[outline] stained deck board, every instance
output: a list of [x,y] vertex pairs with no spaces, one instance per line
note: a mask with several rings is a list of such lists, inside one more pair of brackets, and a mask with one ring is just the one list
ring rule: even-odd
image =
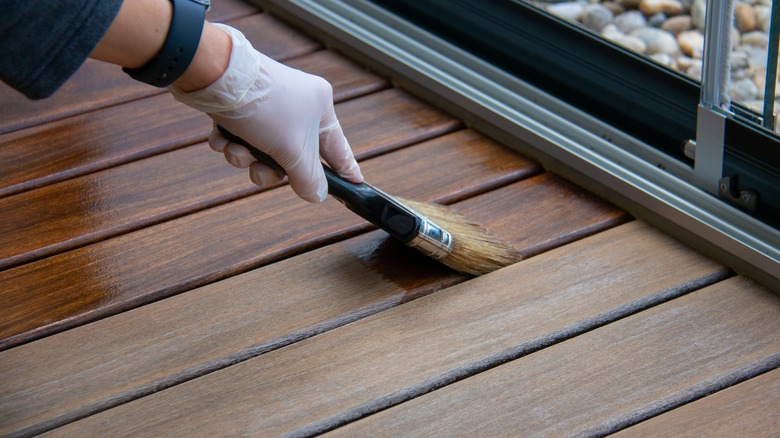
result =
[[642,437],[702,436],[712,435],[715,430],[719,436],[765,436],[780,430],[780,416],[777,411],[780,404],[780,369],[774,370],[668,412],[614,434],[615,438]]
[[[134,397],[174,381],[181,381],[216,367],[283,346],[297,340],[461,282],[468,279],[390,240],[379,230],[302,254],[156,303],[0,353],[0,417],[6,418],[0,434],[22,430],[43,430],[119,400]],[[559,236],[564,234],[576,239],[626,220],[626,214],[580,191],[559,179],[545,173],[464,201],[452,207],[483,225],[521,251],[547,245],[551,240],[562,246]],[[525,224],[520,227],[505,227],[507,219]],[[93,339],[88,343],[78,343],[77,339]]]
[[[319,246],[366,229],[368,224],[334,200],[312,206],[297,199],[288,187],[281,187],[84,247],[0,272],[0,300],[9,303],[0,327],[0,346],[5,347],[89,320],[160,298]],[[367,161],[364,174],[379,187],[385,186],[396,195],[424,201],[455,201],[538,172],[537,165],[471,131],[461,131]],[[438,168],[430,170],[425,157],[437,156]]]
[[[723,268],[639,222],[632,222],[540,255],[503,270],[468,281],[314,337],[63,427],[55,432],[63,434],[102,434],[107,426],[116,434],[213,433],[232,435],[279,435],[322,421],[329,423],[375,402],[379,403],[425,387],[429,382],[511,348],[528,343],[616,309],[631,308],[631,303],[691,287],[692,280],[706,283]],[[572,263],[576,260],[588,260],[588,263]],[[638,270],[648,274],[637,277]]]
[[[96,61],[88,60],[53,96],[45,100],[31,101],[18,92],[4,84],[0,84],[0,98],[4,103],[0,108],[0,133],[4,133],[125,102],[162,93],[162,90],[144,85],[131,79],[117,67]],[[299,32],[294,31],[266,14],[257,14],[257,8],[237,0],[219,0],[209,12],[207,18],[215,22],[237,22],[240,26],[242,21],[237,19],[253,14],[263,16],[260,20],[267,24],[268,34],[266,38],[252,40],[253,45],[269,56],[279,59],[285,59],[301,53],[301,44],[304,40]],[[305,46],[309,51],[313,44],[312,40],[305,40]]]
[[512,430],[523,436],[569,436],[575,434],[597,436],[611,432],[664,406],[684,402],[689,393],[763,361],[770,356],[780,357],[780,297],[744,278],[734,278],[703,289],[498,367],[350,425],[336,432],[332,436],[410,436],[493,435]]
[[[211,128],[209,117],[176,102],[166,93],[93,112],[67,118],[40,126],[0,135],[0,159],[5,165],[0,177],[0,197],[6,196],[103,169],[205,140]],[[387,87],[387,81],[331,52],[319,51],[290,60],[289,64],[326,78],[334,86],[334,101],[341,102]],[[431,114],[420,112],[420,108],[427,107],[418,101],[406,98],[405,102],[412,106],[408,115],[401,112],[393,113],[385,123],[397,123],[403,126],[404,117],[417,116],[434,126]],[[353,142],[361,144],[360,132],[348,131],[357,137]],[[345,122],[345,131],[351,126]],[[350,111],[348,107],[339,111]]]
[[[4,220],[0,225],[0,270],[98,241],[105,238],[215,205],[256,191],[246,176],[246,171],[233,168],[224,162],[224,158],[203,144],[199,144],[71,179],[59,183],[0,199]],[[389,90],[363,97],[368,102],[352,101],[337,105],[341,120],[351,139],[354,152],[359,159],[424,139],[433,137],[456,127],[458,122],[396,90]],[[175,120],[156,129],[139,129],[145,118],[128,127],[126,131],[143,133],[126,141],[149,151],[162,149],[157,136],[158,132],[167,131],[174,136],[168,129],[173,125],[182,128]],[[194,113],[197,126],[191,127],[190,132],[207,133],[212,127],[201,114]],[[98,149],[99,141],[84,141],[79,146],[87,149]],[[394,125],[392,130],[375,131],[389,124]],[[376,110],[366,114],[363,109],[372,105]],[[114,125],[117,119],[110,119],[106,126]],[[69,145],[72,137],[62,140]],[[116,129],[106,135],[116,135]],[[30,136],[31,142],[40,137]],[[131,105],[137,110],[142,105]],[[192,114],[185,109],[181,114]]]

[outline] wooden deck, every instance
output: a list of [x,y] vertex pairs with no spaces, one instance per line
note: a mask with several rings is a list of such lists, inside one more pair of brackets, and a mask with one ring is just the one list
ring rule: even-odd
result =
[[52,99],[31,103],[7,88],[0,89],[0,231],[0,436],[258,436],[327,434],[334,436],[546,436],[615,434],[621,436],[778,436],[780,429],[780,297],[487,138],[272,17],[238,0],[221,0],[209,14],[212,21],[225,21],[243,30],[258,49],[293,66],[325,77],[334,84],[337,112],[368,181],[397,196],[448,204],[514,245],[527,259],[479,279],[457,274],[389,239],[333,200],[314,206],[299,200],[287,186],[261,190],[206,146],[210,119],[173,101],[167,93],[133,82],[117,69],[90,62]]

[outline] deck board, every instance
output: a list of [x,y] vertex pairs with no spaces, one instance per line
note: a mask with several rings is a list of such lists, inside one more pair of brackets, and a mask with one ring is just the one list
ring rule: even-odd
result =
[[[71,179],[5,198],[0,198],[0,211],[4,212],[5,221],[0,224],[0,270],[101,240],[105,238],[235,199],[256,191],[246,176],[246,171],[233,168],[203,143]],[[456,127],[458,122],[394,89],[336,105],[345,129],[350,135],[356,157],[360,159],[440,134]],[[127,128],[127,133],[141,131],[142,135],[127,138],[127,142],[147,151],[165,149],[166,143],[160,144],[156,134],[166,131],[171,138],[181,138],[171,127],[182,129],[188,126],[175,121],[165,122],[158,128],[139,129],[146,117]],[[184,109],[178,114],[194,116],[189,132],[201,132],[203,138],[212,127],[204,115]],[[80,148],[97,150],[101,139],[81,142]],[[151,108],[154,103],[145,101],[131,106],[136,109]],[[378,108],[366,118],[364,110],[367,106]],[[64,169],[51,176],[73,171],[63,162]],[[70,144],[74,137],[67,136],[61,142]],[[106,121],[106,126],[114,126],[116,119]],[[117,135],[116,130],[107,130],[107,136]],[[382,129],[389,124],[394,125],[392,130]],[[29,135],[30,142],[41,136]],[[182,107],[171,103],[171,109]],[[118,144],[114,150],[123,152]]]
[[[424,391],[429,382],[483,360],[503,350],[525,344],[591,318],[669,290],[689,287],[691,279],[708,279],[722,269],[720,265],[698,255],[640,222],[632,222],[524,261],[503,270],[471,280],[311,338],[74,423],[57,430],[64,435],[100,435],[110,429],[115,434],[165,435],[171,432],[238,435],[276,435],[321,422],[328,424],[363,408],[418,390]],[[588,260],[588,263],[571,263],[575,260]],[[636,276],[640,270],[648,275]]]
[[[40,429],[140,394],[246,358],[263,353],[466,280],[466,276],[455,273],[374,231],[318,249],[167,299],[4,352],[0,352],[0,392],[6,396],[0,408],[0,415],[7,420],[0,434],[11,430]],[[623,212],[582,193],[559,179],[545,173],[464,201],[452,207],[480,223],[522,252],[554,241],[561,245],[560,234],[581,237],[597,228],[608,228],[627,218]],[[521,227],[504,227],[507,218],[525,224]],[[549,193],[542,199],[533,199],[533,193]],[[589,214],[560,214],[587,210]],[[78,343],[77,339],[93,339],[88,343]],[[529,202],[538,208],[528,209]]]
[[715,431],[721,436],[765,436],[780,430],[780,416],[777,411],[780,404],[780,368],[769,372],[686,405],[614,434],[615,438],[642,437],[663,437],[691,435],[705,436]]
[[[167,296],[308,250],[367,229],[369,224],[332,199],[317,205],[310,205],[298,199],[288,187],[281,187],[77,249],[0,272],[0,299],[10,304],[0,327],[0,347],[6,347],[90,320]],[[452,202],[508,183],[539,171],[537,165],[471,131],[461,131],[370,160],[362,166],[369,181],[397,195],[419,200]],[[430,170],[425,157],[437,156],[438,168]]]
[[448,436],[455,434],[475,436],[499,435],[510,429],[525,436],[569,436],[575,434],[602,436],[665,405],[684,402],[687,395],[742,368],[748,368],[770,356],[780,356],[780,297],[743,278],[733,278],[629,317],[447,387],[339,430],[333,436]]

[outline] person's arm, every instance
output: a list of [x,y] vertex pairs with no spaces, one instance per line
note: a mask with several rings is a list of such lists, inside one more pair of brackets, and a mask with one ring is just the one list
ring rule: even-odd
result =
[[[166,39],[170,25],[173,9],[170,0],[133,0],[123,2],[119,12],[106,33],[90,56],[91,58],[130,68],[138,68],[150,61],[161,49]],[[224,73],[228,66],[231,52],[231,40],[229,36],[209,22],[205,22],[198,49],[190,65],[184,73],[173,85],[184,91],[189,92],[201,89],[213,83]]]
[[[291,188],[302,198],[311,202],[323,201],[327,194],[327,186],[320,158],[343,177],[355,183],[363,182],[363,177],[335,113],[331,85],[323,79],[285,66],[256,51],[239,31],[229,26],[205,22],[197,50],[190,65],[179,78],[168,87],[177,100],[208,114],[213,120],[275,159],[285,169]],[[158,54],[165,44],[172,17],[171,0],[127,0],[122,5],[111,26],[91,54],[92,58],[134,69],[144,66]],[[261,186],[273,185],[284,178],[276,170],[255,160],[245,147],[228,141],[214,129],[208,140],[212,148],[225,154],[227,161],[236,167],[249,167],[250,180]]]

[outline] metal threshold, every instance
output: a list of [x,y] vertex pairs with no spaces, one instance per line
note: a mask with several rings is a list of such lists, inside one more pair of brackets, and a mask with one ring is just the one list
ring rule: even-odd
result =
[[253,0],[266,10],[310,32],[331,46],[389,77],[398,85],[435,104],[461,119],[471,127],[538,161],[549,170],[581,185],[692,246],[780,293],[780,232],[693,186],[693,170],[574,108],[518,80],[431,34],[392,15],[364,0]]

